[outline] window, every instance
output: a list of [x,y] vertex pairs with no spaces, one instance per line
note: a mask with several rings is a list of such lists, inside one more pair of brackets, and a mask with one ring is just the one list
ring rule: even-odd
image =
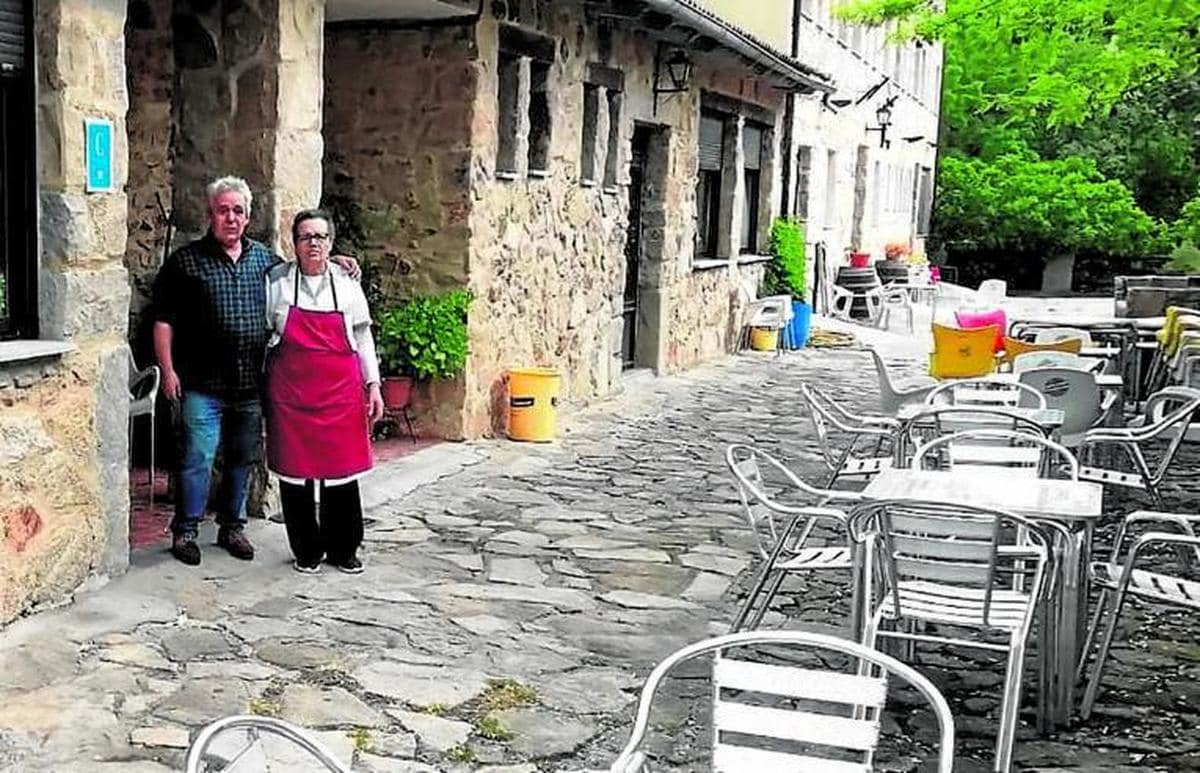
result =
[[697,210],[697,255],[714,258],[717,253],[717,244],[720,219],[720,205],[722,180],[721,173],[724,154],[724,118],[718,114],[702,113],[699,128],[699,169],[696,192]]
[[743,177],[744,187],[740,248],[742,253],[756,253],[758,249],[759,211],[761,188],[761,171],[763,156],[764,130],[759,126],[747,124],[743,127],[742,142],[744,161]]
[[549,155],[551,131],[551,116],[548,87],[550,64],[542,61],[532,61],[530,65],[530,96],[528,112],[529,122],[528,155],[528,168],[530,172],[546,173],[549,168]]
[[32,67],[28,66],[29,26],[29,5],[19,1],[0,3],[0,338],[17,337],[34,338],[37,333],[36,306],[35,194],[34,181],[34,92]]
[[621,114],[622,97],[620,93],[611,90],[606,92],[608,116],[608,130],[607,149],[605,158],[604,185],[607,189],[614,187],[618,184],[618,172],[620,160]]
[[833,150],[827,150],[827,164],[825,186],[825,201],[823,225],[827,228],[831,228],[835,225],[837,180],[837,152]]
[[812,158],[812,147],[800,145],[797,151],[797,180],[795,206],[794,213],[797,218],[807,221],[808,215]]
[[521,62],[520,57],[501,51],[498,61],[498,118],[497,123],[498,133],[496,167],[497,172],[513,174],[518,173],[517,154],[517,147],[519,128],[520,78]]
[[582,140],[580,176],[582,181],[595,183],[596,178],[596,165],[599,106],[599,96],[600,90],[598,86],[586,83],[582,86],[584,90]]

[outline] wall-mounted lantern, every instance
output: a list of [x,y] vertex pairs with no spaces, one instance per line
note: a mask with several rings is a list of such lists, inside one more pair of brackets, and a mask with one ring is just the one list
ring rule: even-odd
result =
[[896,97],[892,97],[879,105],[875,110],[877,126],[874,127],[870,126],[865,127],[867,132],[879,132],[880,136],[880,148],[890,148],[890,141],[887,137],[887,132],[892,122],[892,106],[895,101]]
[[[655,116],[657,112],[658,95],[662,94],[681,93],[689,90],[692,67],[692,63],[686,52],[680,48],[676,48],[668,55],[664,57],[664,44],[660,42],[656,50],[654,73],[653,95],[654,102],[653,109]],[[666,82],[664,84],[664,68]]]

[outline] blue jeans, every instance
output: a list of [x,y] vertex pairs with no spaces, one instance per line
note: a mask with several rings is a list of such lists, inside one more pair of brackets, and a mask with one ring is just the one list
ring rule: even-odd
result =
[[171,527],[176,536],[195,536],[206,511],[212,471],[218,445],[223,450],[223,473],[221,489],[217,503],[217,523],[225,528],[238,529],[245,525],[245,504],[251,465],[261,458],[262,412],[260,399],[228,400],[197,392],[185,392],[182,403],[184,450],[180,473],[175,515]]

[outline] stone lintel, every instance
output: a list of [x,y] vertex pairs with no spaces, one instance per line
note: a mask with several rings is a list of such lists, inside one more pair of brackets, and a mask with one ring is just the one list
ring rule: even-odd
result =
[[551,36],[536,32],[514,24],[502,23],[499,27],[499,44],[502,51],[545,62],[555,62],[557,46],[555,39]]
[[610,92],[624,92],[624,72],[619,69],[593,62],[588,64],[586,79],[588,83],[602,86]]

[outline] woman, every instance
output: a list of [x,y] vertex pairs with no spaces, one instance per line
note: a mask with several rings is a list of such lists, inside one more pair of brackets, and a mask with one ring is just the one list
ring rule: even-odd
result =
[[363,535],[362,505],[357,480],[372,467],[369,427],[384,414],[379,375],[367,302],[360,286],[328,258],[335,233],[330,216],[321,210],[305,210],[294,218],[292,232],[297,261],[274,267],[267,276],[267,323],[272,332],[267,355],[267,444],[269,469],[280,478],[282,510],[297,572],[318,574],[322,559],[346,573],[358,574],[364,570],[357,554]]

